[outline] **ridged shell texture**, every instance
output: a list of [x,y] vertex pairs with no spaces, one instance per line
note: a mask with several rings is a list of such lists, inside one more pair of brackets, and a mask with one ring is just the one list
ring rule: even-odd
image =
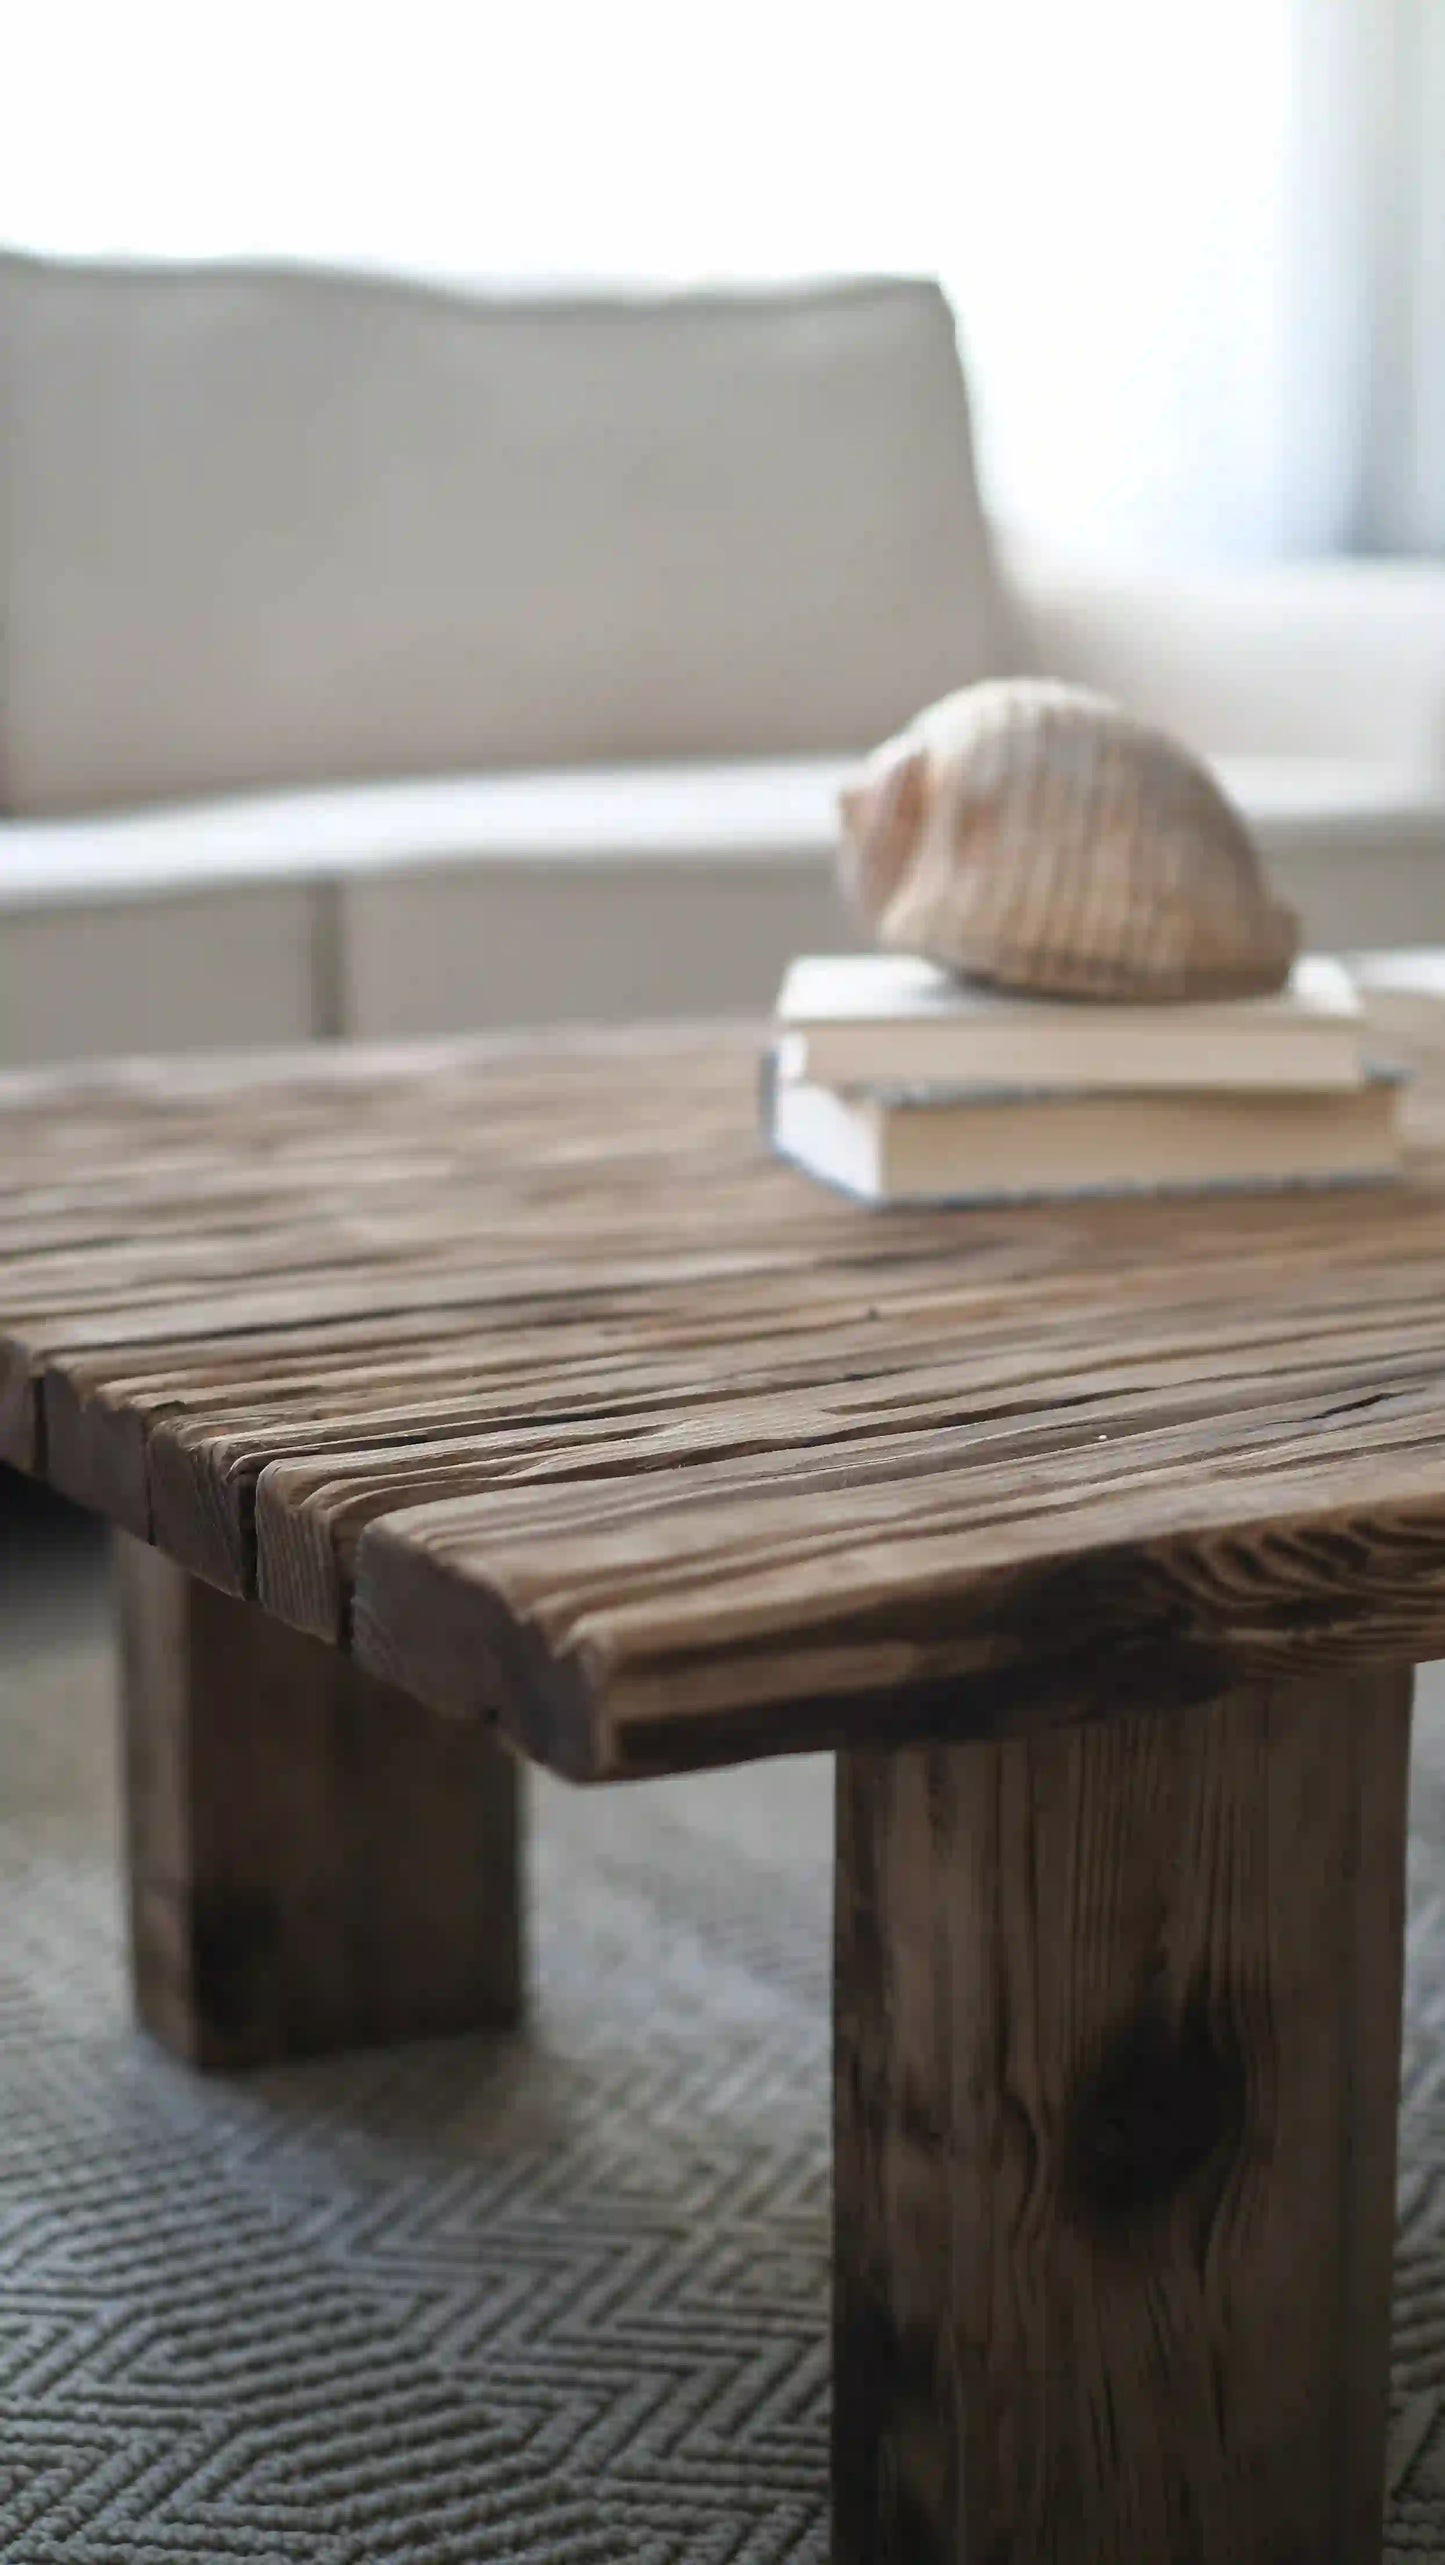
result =
[[1138,1002],[1202,1000],[1268,993],[1283,985],[1298,947],[1298,919],[1271,896],[1256,847],[1241,817],[1201,763],[1182,745],[1101,697],[1059,683],[1017,680],[984,683],[942,700],[873,754],[843,801],[842,875],[848,895],[881,944],[1021,992]]

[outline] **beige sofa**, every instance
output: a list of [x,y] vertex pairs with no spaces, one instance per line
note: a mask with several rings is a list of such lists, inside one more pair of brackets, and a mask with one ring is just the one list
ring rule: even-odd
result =
[[979,505],[952,316],[934,286],[896,279],[713,294],[505,298],[297,270],[92,267],[0,257],[0,1061],[352,1031],[379,1035],[564,1016],[680,1012],[765,1003],[789,952],[847,938],[830,883],[834,792],[849,759],[930,697],[984,673],[1042,667],[1096,683],[1177,727],[1220,762],[1319,941],[1445,941],[1445,569],[1375,563],[1129,583],[1076,577],[998,545]]

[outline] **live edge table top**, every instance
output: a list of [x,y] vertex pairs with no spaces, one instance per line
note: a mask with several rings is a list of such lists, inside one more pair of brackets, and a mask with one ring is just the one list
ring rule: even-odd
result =
[[755,1127],[757,1028],[653,1031],[107,1068],[0,1080],[0,1455],[442,1710],[494,1718],[525,1752],[581,1779],[608,1779],[803,1747],[1000,1733],[1328,1663],[1445,1655],[1445,964],[1377,999],[1391,1045],[1414,1061],[1406,1180],[1366,1190],[939,1213],[868,1213],[769,1161]]

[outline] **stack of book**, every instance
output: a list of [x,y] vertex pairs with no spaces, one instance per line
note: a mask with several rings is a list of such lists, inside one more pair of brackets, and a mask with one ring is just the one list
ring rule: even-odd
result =
[[1343,965],[1318,956],[1301,960],[1278,996],[1201,1004],[1125,1005],[1018,997],[963,981],[924,961],[884,954],[800,959],[790,967],[779,996],[763,1106],[772,1146],[801,1169],[870,1203],[972,1202],[1124,1192],[1351,1182],[1386,1177],[1398,1168],[1397,1076],[1369,1060],[1360,1000]]

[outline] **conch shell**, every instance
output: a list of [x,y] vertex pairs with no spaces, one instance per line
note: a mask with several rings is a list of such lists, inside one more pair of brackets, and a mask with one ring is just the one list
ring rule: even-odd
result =
[[1270,896],[1259,855],[1242,819],[1202,765],[1182,745],[1099,696],[1055,682],[1020,680],[977,684],[932,706],[872,755],[842,801],[844,890],[882,945],[1021,992],[1140,1002],[1202,1000],[1270,993],[1283,985],[1298,948],[1298,919]]

